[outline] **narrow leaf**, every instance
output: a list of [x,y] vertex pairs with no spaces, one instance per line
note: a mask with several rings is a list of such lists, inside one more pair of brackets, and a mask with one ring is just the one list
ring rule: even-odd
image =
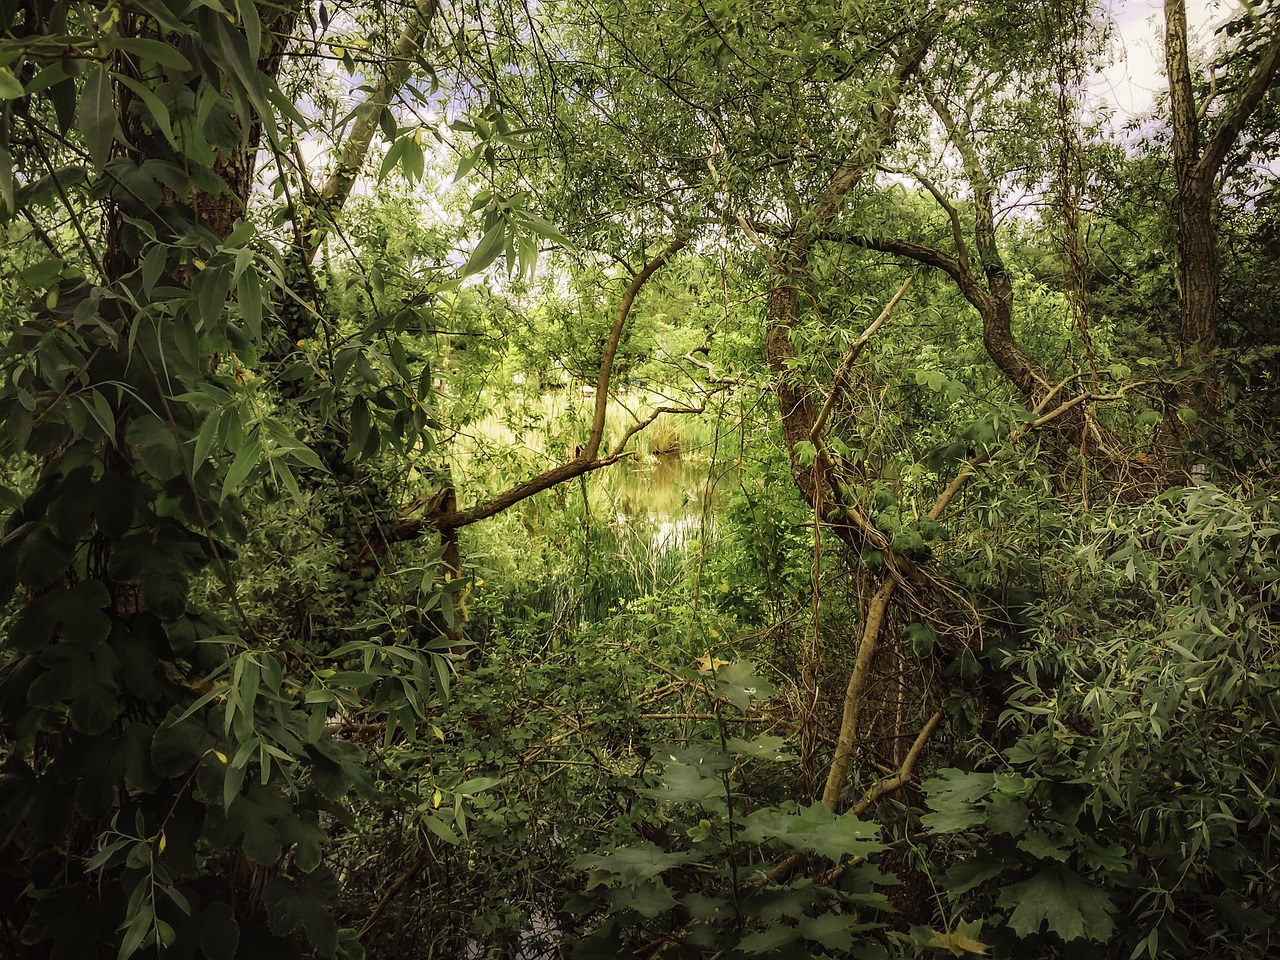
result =
[[260,460],[262,453],[262,444],[260,440],[255,439],[240,450],[227,474],[222,488],[221,499],[225,500],[228,495],[237,490]]
[[484,270],[496,260],[506,245],[506,222],[499,219],[485,234],[471,255],[463,269],[463,275],[474,275]]
[[106,164],[114,137],[116,122],[114,98],[110,74],[103,65],[95,65],[87,72],[83,91],[79,102],[77,124],[83,136],[95,169],[101,170]]

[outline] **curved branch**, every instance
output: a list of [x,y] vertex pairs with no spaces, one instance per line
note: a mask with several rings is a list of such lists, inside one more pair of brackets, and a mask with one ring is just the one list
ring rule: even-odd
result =
[[829,394],[810,431],[810,440],[815,443],[819,443],[837,399],[844,388],[853,364],[858,356],[881,326],[885,323],[910,286],[912,278],[908,277],[901,285],[890,301],[873,323],[869,325],[850,348],[841,362],[834,376]]
[[623,457],[626,442],[651,423],[662,412],[699,412],[694,408],[661,408],[652,412],[648,418],[632,426],[613,450],[604,456],[599,455],[604,430],[612,369],[623,330],[637,296],[646,282],[689,242],[688,234],[677,237],[659,254],[633,275],[620,300],[599,369],[592,426],[588,439],[571,461],[555,466],[526,481],[511,487],[485,502],[463,509],[437,510],[423,517],[403,520],[394,529],[393,538],[397,540],[411,539],[428,527],[447,533],[493,516],[538,493],[587,473],[612,465]]
[[1215,179],[1232,145],[1236,142],[1246,123],[1280,73],[1280,34],[1267,48],[1251,73],[1248,84],[1242,96],[1220,120],[1195,169],[1195,177],[1209,181]]
[[867,791],[862,798],[848,813],[853,816],[860,816],[882,797],[906,784],[913,777],[915,767],[926,745],[940,724],[944,716],[942,711],[937,711],[930,718],[918,734],[899,771],[892,776],[880,780]]
[[657,256],[632,276],[620,300],[599,369],[596,386],[595,406],[591,432],[580,459],[593,460],[597,455],[603,433],[611,374],[621,336],[636,297],[647,281],[689,242],[690,236],[686,234],[677,237]]
[[970,265],[967,246],[964,240],[963,228],[958,211],[941,190],[932,180],[915,171],[885,167],[880,168],[886,172],[910,177],[922,185],[930,194],[947,215],[951,228],[953,242],[956,248],[956,259],[965,272],[970,272]]

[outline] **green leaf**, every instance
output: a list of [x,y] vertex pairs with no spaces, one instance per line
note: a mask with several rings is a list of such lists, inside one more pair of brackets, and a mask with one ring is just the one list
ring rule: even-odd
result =
[[967,772],[953,768],[947,768],[939,771],[938,775],[922,784],[927,804],[934,812],[927,814],[921,818],[921,823],[936,833],[956,832],[968,829],[982,822],[984,818],[983,809],[985,805],[977,803],[988,796],[994,785],[995,779],[993,774],[977,772]]
[[781,840],[794,848],[811,850],[835,862],[839,862],[845,856],[865,857],[884,848],[879,839],[879,825],[854,817],[835,814],[822,804],[816,801],[809,806],[798,811],[796,815],[786,817],[784,822],[785,830],[780,836]]
[[173,431],[169,423],[155,416],[141,415],[132,421],[126,431],[125,439],[135,459],[157,480],[164,481],[173,479],[183,474],[183,460]]
[[156,128],[176,150],[181,149],[172,130],[170,110],[150,88],[132,78],[121,74],[112,74],[113,78],[127,87],[140,98],[150,114],[155,124]]
[[878,926],[862,922],[858,916],[847,914],[825,913],[812,917],[804,917],[797,923],[797,930],[804,939],[816,942],[828,949],[842,953],[850,951],[853,946],[854,934]]
[[633,885],[658,876],[665,871],[694,859],[694,853],[679,851],[667,852],[649,841],[635,846],[618,848],[605,854],[590,854],[578,857],[573,864],[578,870],[603,869],[619,877],[621,883]]
[[817,455],[817,450],[815,444],[809,441],[801,441],[793,445],[792,454],[797,465],[803,467],[810,467],[814,462]]
[[65,135],[71,128],[75,120],[77,90],[75,80],[69,76],[51,85],[45,95],[53,107],[59,133]]
[[505,778],[483,777],[478,777],[466,781],[452,790],[456,794],[462,796],[472,796],[505,782]]
[[200,947],[207,960],[235,960],[239,943],[239,928],[234,912],[229,904],[218,901],[208,903],[198,916],[197,925]]
[[187,775],[203,758],[208,750],[215,746],[217,741],[200,717],[189,717],[175,722],[169,720],[156,729],[151,745],[151,760],[154,771],[161,777],[178,777]]
[[19,582],[33,590],[43,590],[67,573],[73,553],[72,547],[62,544],[48,526],[40,523],[30,525],[17,550],[16,569]]
[[0,200],[3,204],[3,210],[12,212],[15,208],[15,182],[13,174],[13,165],[11,153],[4,147],[0,145]]
[[0,68],[0,101],[16,99],[25,95],[23,86],[17,79],[10,68],[6,66]]
[[1025,833],[1018,839],[1017,848],[1038,859],[1052,859],[1065,863],[1070,851],[1059,847],[1042,831],[1033,829]]
[[521,215],[522,220],[535,234],[562,246],[570,246],[569,241],[548,221],[538,216],[526,212]]
[[726,748],[742,757],[778,761],[789,761],[797,759],[797,755],[787,750],[788,740],[782,736],[762,735],[749,740],[733,737],[726,739]]
[[917,370],[915,373],[915,379],[917,384],[925,387],[934,392],[940,392],[948,379],[945,374],[937,371],[927,370]]
[[609,898],[616,908],[630,909],[649,919],[657,917],[676,906],[676,902],[670,890],[660,883],[649,882],[633,888],[623,888],[610,891]]
[[245,480],[260,460],[262,455],[262,442],[258,439],[254,439],[237,453],[236,458],[228,471],[222,487],[221,499],[225,500],[230,494],[238,491]]
[[[213,16],[202,19],[202,23],[213,25],[212,36],[205,37],[207,44],[206,48],[214,57],[228,78],[234,82],[247,99],[259,117],[270,117],[271,113],[266,97],[261,74],[257,67],[256,59],[250,53],[247,38],[230,24],[225,16]],[[264,123],[263,131],[273,140],[278,139],[274,123]]]
[[110,73],[104,65],[96,64],[87,71],[77,113],[77,123],[95,168],[101,170],[106,164],[114,138],[116,123],[114,95]]
[[129,36],[114,36],[111,41],[111,45],[118,49],[138,56],[145,60],[180,71],[191,70],[191,63],[177,48],[168,43],[153,39]]
[[507,227],[506,221],[499,218],[486,232],[481,240],[472,253],[462,270],[463,276],[470,276],[481,272],[493,263],[505,248]]
[[21,651],[35,650],[44,645],[60,630],[64,638],[79,643],[92,643],[103,640],[108,636],[111,628],[111,620],[104,610],[111,606],[111,597],[105,586],[97,580],[86,580],[68,589],[46,593],[30,601],[22,610],[10,631],[9,642],[14,649]]
[[1112,915],[1115,911],[1115,905],[1105,891],[1090,884],[1064,866],[1056,864],[1027,880],[1005,887],[997,901],[999,907],[1015,907],[1009,918],[1009,926],[1022,937],[1034,936],[1045,926],[1065,942],[1082,938],[1096,942],[1108,942],[1113,930]]
[[40,658],[47,671],[33,682],[28,691],[28,702],[32,707],[45,708],[62,703],[69,704],[69,716],[75,728],[90,735],[98,735],[109,729],[121,712],[120,693],[117,681],[119,662],[111,649],[104,641],[95,644],[65,643],[48,649]]
[[337,881],[327,867],[321,867],[311,873],[296,879],[280,876],[273,877],[263,888],[262,899],[268,910],[268,917],[272,932],[285,937],[301,928],[319,955],[326,958],[333,957],[337,948],[338,926],[329,912],[330,905],[336,902],[339,890]]
[[773,688],[762,678],[757,675],[754,664],[748,660],[738,660],[720,667],[715,674],[716,683],[714,691],[716,696],[726,698],[740,710],[746,710],[753,699],[766,699],[774,693]]
[[256,271],[246,270],[238,279],[236,285],[237,301],[245,328],[249,336],[255,339],[260,338],[263,313],[263,281]]
[[779,923],[768,926],[765,930],[752,932],[742,937],[737,946],[740,951],[749,954],[758,954],[772,952],[795,942],[798,938],[798,932],[795,928]]

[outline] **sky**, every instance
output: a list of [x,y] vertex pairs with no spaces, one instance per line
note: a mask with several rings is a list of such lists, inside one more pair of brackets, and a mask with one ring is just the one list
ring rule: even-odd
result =
[[[1163,0],[1110,0],[1107,4],[1116,26],[1116,61],[1092,85],[1098,97],[1114,104],[1117,122],[1122,123],[1151,109],[1157,93],[1166,88],[1163,60]],[[1227,19],[1234,5],[1230,0],[1186,0],[1193,49],[1207,45],[1213,39],[1213,30]]]

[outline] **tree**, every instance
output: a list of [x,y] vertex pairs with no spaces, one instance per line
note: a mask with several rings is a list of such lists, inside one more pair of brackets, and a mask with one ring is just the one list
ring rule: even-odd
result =
[[[1236,68],[1248,72],[1247,78],[1224,84],[1230,91],[1217,116],[1209,117],[1219,91],[1211,89],[1210,96],[1197,107],[1190,63],[1185,0],[1167,0],[1165,7],[1165,51],[1171,120],[1178,232],[1177,288],[1180,318],[1179,339],[1183,362],[1190,367],[1210,365],[1217,340],[1219,297],[1219,272],[1216,227],[1217,183],[1225,161],[1280,71],[1280,35],[1273,34],[1249,51],[1249,62]],[[1203,413],[1214,407],[1214,389],[1207,389],[1195,403]],[[1205,124],[1213,130],[1206,138],[1202,131]]]

